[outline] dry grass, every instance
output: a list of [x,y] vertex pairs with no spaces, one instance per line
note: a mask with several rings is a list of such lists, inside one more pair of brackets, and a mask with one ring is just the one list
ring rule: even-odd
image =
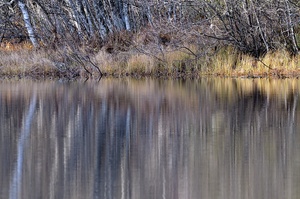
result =
[[31,50],[33,49],[33,45],[32,44],[28,42],[24,42],[19,44],[13,44],[9,42],[3,42],[1,43],[0,44],[0,51],[12,52],[13,51],[27,50]]
[[140,54],[136,54],[138,55],[132,55],[128,60],[126,66],[126,72],[129,73],[149,74],[153,73],[156,64],[156,60],[146,55]]
[[29,74],[37,74],[35,73],[43,74],[47,73],[53,70],[52,62],[48,59],[46,54],[45,53],[41,51],[37,52],[33,50],[27,49],[17,49],[13,50],[9,47],[6,46],[4,51],[2,48],[0,51],[0,74],[3,76],[25,76]]
[[158,55],[154,54],[145,54],[133,51],[124,52],[120,53],[112,54],[108,53],[104,50],[99,51],[94,57],[94,62],[99,65],[103,73],[110,75],[118,75],[122,76],[127,75],[139,76],[152,75],[156,75],[160,74],[164,76],[176,76],[180,73],[186,73],[191,67],[187,66],[189,60],[193,59],[194,57],[185,51],[166,49]]
[[207,68],[209,68],[202,73],[213,75],[225,76],[230,77],[294,77],[300,75],[300,55],[294,56],[295,57],[290,56],[288,52],[284,51],[279,51],[273,52],[266,54],[264,58],[260,59],[256,59],[250,56],[241,54],[235,50],[230,48],[220,50],[216,55],[211,58]]
[[[224,48],[220,50],[213,56],[205,58],[196,62],[191,62],[194,57],[186,51],[177,50],[173,50],[167,47],[161,54],[152,56],[136,52],[134,50],[110,54],[104,50],[101,50],[97,53],[90,56],[92,61],[100,68],[103,73],[109,76],[158,76],[181,77],[204,75],[210,75],[226,77],[298,77],[300,74],[300,55],[292,57],[285,51],[278,51],[268,54],[260,60],[258,60],[250,56],[241,54],[231,47]],[[0,49],[0,75],[5,76],[25,76],[29,74],[35,74],[44,76],[51,75],[60,75],[55,66],[55,61],[56,52],[47,52],[44,49],[34,50],[30,44],[26,43],[19,45],[12,45],[9,43],[2,43]],[[189,48],[195,52],[196,47],[190,44]],[[84,72],[83,68],[79,69]],[[161,60],[157,59],[158,56]]]

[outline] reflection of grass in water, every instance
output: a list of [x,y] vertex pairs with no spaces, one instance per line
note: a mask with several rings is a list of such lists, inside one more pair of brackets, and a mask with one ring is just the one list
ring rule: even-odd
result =
[[192,107],[198,102],[199,94],[197,90],[198,81],[189,80],[185,81],[179,80],[155,80],[147,78],[141,80],[131,79],[123,79],[116,81],[112,79],[107,83],[105,79],[101,84],[103,87],[110,86],[112,81],[116,87],[120,87],[120,81],[122,81],[122,90],[128,94],[133,100],[138,98],[143,102],[147,101],[155,103],[161,100],[165,100],[168,104],[172,104],[174,102],[182,102],[180,103],[187,107]]
[[238,99],[239,96],[247,95],[252,93],[254,89],[254,85],[252,79],[238,79],[218,78],[210,78],[212,79],[208,80],[208,84],[210,85],[210,89],[215,93],[219,100],[224,100],[229,102],[233,102]]
[[121,85],[122,85],[121,91],[124,92],[133,99],[139,98],[141,103],[146,101],[156,103],[158,99],[164,99],[169,105],[174,104],[184,104],[185,108],[193,108],[201,101],[200,98],[204,95],[209,98],[222,102],[223,101],[229,103],[235,103],[238,99],[248,95],[251,96],[255,91],[271,98],[276,98],[280,100],[285,100],[285,98],[296,92],[300,92],[300,80],[296,79],[271,79],[267,78],[259,79],[243,79],[239,78],[235,79],[221,78],[205,78],[198,80],[154,80],[146,78],[142,80],[128,79],[121,79],[117,81],[113,79],[101,81],[101,91],[106,88],[109,90],[120,87],[119,81],[122,81]]
[[287,100],[285,99],[293,94],[293,93],[300,92],[300,80],[296,79],[271,79],[267,78],[259,79],[235,79],[217,78],[213,78],[211,81],[212,89],[220,99],[226,100],[229,102],[233,102],[238,99],[239,96],[251,95],[254,91],[259,92],[264,95],[272,98],[276,98],[280,100]]
[[29,94],[33,88],[36,89],[40,97],[60,99],[62,95],[67,95],[71,102],[80,92],[82,102],[97,101],[105,99],[105,101],[116,105],[120,108],[126,110],[128,106],[134,106],[139,113],[143,114],[147,114],[152,111],[157,111],[162,108],[170,110],[175,114],[181,114],[181,109],[191,113],[201,107],[207,111],[206,108],[210,109],[219,108],[230,105],[234,105],[247,96],[251,97],[257,92],[271,100],[277,100],[283,102],[291,98],[295,92],[300,92],[300,80],[294,79],[278,79],[274,80],[268,79],[238,79],[216,78],[207,78],[199,80],[155,80],[147,78],[140,80],[126,78],[122,79],[106,78],[98,82],[89,81],[85,83],[74,82],[71,87],[57,86],[56,82],[40,82],[36,84],[33,81],[9,83],[2,82],[1,87],[2,98],[16,99],[25,97],[27,102],[30,98]]
[[269,96],[278,98],[283,100],[284,99],[291,94],[296,93],[298,93],[300,90],[300,81],[297,79],[288,79],[274,80],[268,79],[270,80],[257,80],[255,81],[258,88],[262,93]]

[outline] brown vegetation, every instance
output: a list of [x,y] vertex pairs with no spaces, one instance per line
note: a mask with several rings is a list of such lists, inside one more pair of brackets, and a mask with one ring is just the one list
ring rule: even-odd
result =
[[[13,45],[8,43],[0,48],[0,76],[9,78],[14,77],[20,78],[24,77],[43,78],[66,78],[71,79],[79,77],[89,77],[100,78],[99,73],[93,64],[99,67],[103,76],[123,77],[121,76],[142,77],[146,76],[175,78],[182,77],[186,78],[197,77],[201,75],[229,77],[245,77],[249,78],[262,77],[282,78],[289,77],[298,77],[300,74],[300,55],[292,56],[286,51],[277,51],[266,54],[260,61],[251,56],[242,54],[232,48],[227,48],[221,49],[213,55],[208,58],[204,57],[197,60],[190,54],[188,50],[171,50],[171,47],[166,46],[165,49],[156,55],[147,54],[144,52],[139,52],[136,48],[131,48],[125,51],[120,51],[117,46],[114,47],[115,51],[108,52],[108,45],[103,48],[89,57],[90,61],[79,56],[83,56],[72,53],[67,50],[54,51],[45,49],[35,50],[28,43],[20,45]],[[195,46],[189,44],[188,49],[196,50]],[[158,49],[152,49],[153,51]]]
[[256,1],[248,0],[240,1],[236,0],[216,1],[188,1],[174,0],[166,2],[148,1],[128,1],[120,0],[116,1],[82,0],[58,1],[54,0],[50,2],[44,0],[12,1],[4,0],[0,5],[0,59],[1,76],[36,76],[65,77],[71,79],[78,77],[102,77],[103,75],[120,76],[196,77],[200,75],[214,75],[234,77],[238,76],[249,77],[294,77],[299,75],[300,7],[296,1]]

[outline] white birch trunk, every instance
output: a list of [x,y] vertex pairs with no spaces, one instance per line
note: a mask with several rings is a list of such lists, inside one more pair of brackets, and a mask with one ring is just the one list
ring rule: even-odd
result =
[[128,11],[128,5],[127,1],[123,1],[123,9],[124,21],[126,30],[130,31],[131,29],[129,20]]
[[257,8],[256,10],[255,5],[253,1],[251,1],[253,8],[253,10],[255,17],[259,32],[259,34],[260,34],[265,46],[267,52],[269,52],[269,46],[266,40],[264,32],[262,29],[262,27],[259,20],[257,13]]
[[76,9],[76,7],[73,1],[74,0],[66,0],[66,2],[71,9],[71,15],[74,21],[73,22],[75,26],[77,29],[79,37],[81,38],[82,32],[80,23],[78,13]]
[[107,35],[107,31],[102,21],[101,20],[101,15],[99,9],[100,11],[100,9],[97,4],[96,0],[93,1],[93,6],[95,10],[95,14],[97,23],[95,23],[95,24],[97,28],[98,33],[103,40]]
[[25,24],[26,30],[27,28],[28,35],[32,43],[35,48],[39,47],[39,45],[35,36],[32,24],[31,23],[29,14],[26,6],[24,2],[20,0],[18,1],[18,5],[23,15],[23,19]]
[[[96,9],[96,7],[98,8],[97,11],[97,15],[100,25],[101,29],[101,33],[102,31],[104,34],[104,30],[106,35],[105,26],[106,26],[109,32],[112,33],[113,31],[113,25],[111,21],[109,16],[107,16],[107,9],[106,2],[104,1],[101,2],[102,5],[98,7],[99,6],[95,6],[98,4],[94,1],[94,5]],[[101,21],[102,19],[103,23]]]
[[85,15],[87,19],[89,27],[89,34],[92,36],[94,36],[94,30],[92,22],[91,14],[89,9],[89,5],[87,1],[86,3],[86,0],[83,0],[82,3],[84,9]]
[[153,25],[152,21],[153,22],[152,18],[154,17],[152,17],[150,5],[149,6],[148,4],[146,9],[148,10],[146,10],[148,22],[151,24],[152,27]]

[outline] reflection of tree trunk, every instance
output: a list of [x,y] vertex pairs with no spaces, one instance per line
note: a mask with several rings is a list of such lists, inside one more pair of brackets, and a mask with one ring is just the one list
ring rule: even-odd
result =
[[291,116],[289,123],[290,127],[289,132],[292,133],[293,131],[294,126],[295,122],[295,115],[298,99],[298,93],[294,95],[293,106],[292,104],[291,114],[290,112]]
[[130,107],[128,107],[127,110],[126,118],[126,122],[125,143],[124,143],[125,145],[122,156],[121,161],[121,199],[130,198],[129,193],[129,185],[128,181],[129,177],[128,171],[129,161],[130,142],[130,131],[131,117],[132,119]]
[[18,1],[18,5],[23,15],[23,17],[26,29],[27,29],[28,35],[31,41],[34,46],[34,47],[38,47],[39,45],[35,36],[33,28],[31,23],[29,14],[26,6],[24,2],[20,0]]
[[22,126],[21,134],[19,139],[18,142],[18,147],[16,164],[14,170],[12,179],[10,187],[10,199],[20,198],[22,174],[23,161],[24,157],[25,147],[26,141],[29,136],[31,123],[33,118],[36,107],[37,96],[36,93],[34,93],[31,100],[27,115],[25,116],[25,120]]

